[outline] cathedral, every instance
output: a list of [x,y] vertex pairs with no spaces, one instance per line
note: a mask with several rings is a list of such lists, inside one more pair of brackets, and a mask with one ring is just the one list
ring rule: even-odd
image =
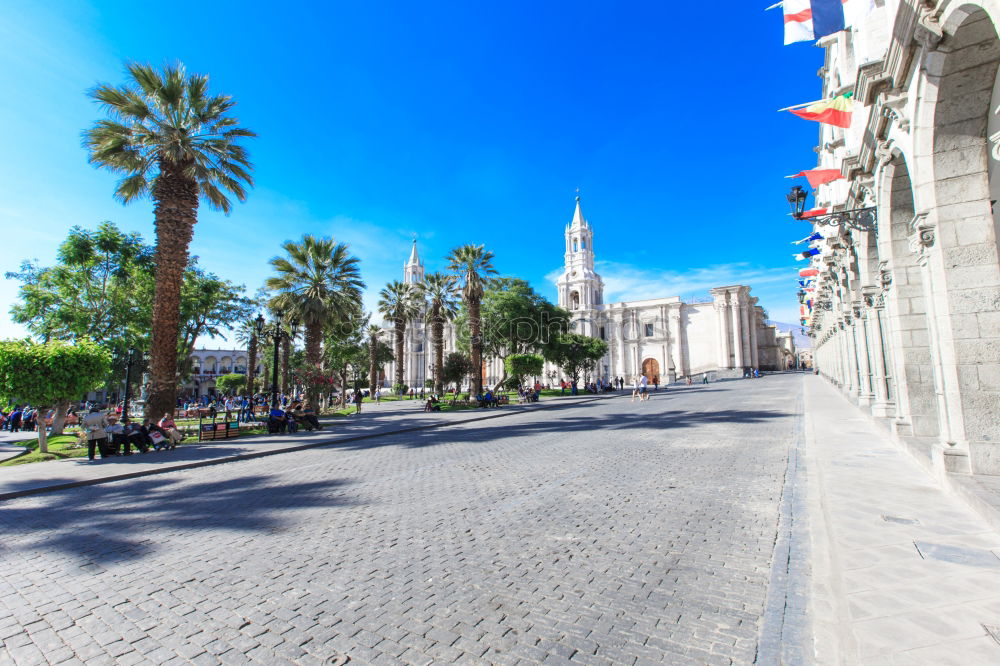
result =
[[[765,313],[745,285],[720,286],[709,290],[710,300],[687,303],[675,296],[636,301],[605,303],[603,281],[595,269],[594,230],[583,216],[578,196],[572,220],[565,226],[564,270],[557,280],[558,305],[572,313],[572,331],[605,340],[610,351],[586,380],[625,378],[627,382],[642,374],[651,382],[666,383],[710,372],[713,378],[739,376],[749,369],[773,370],[786,369],[793,362],[795,351],[791,333],[780,333],[775,326],[767,324]],[[418,319],[407,326],[404,383],[417,389],[433,376],[433,353],[430,327]],[[415,240],[408,260],[403,266],[404,282],[417,285],[423,280],[424,269]],[[486,359],[484,386],[492,386],[505,375],[500,359]],[[554,384],[566,378],[559,368],[546,364],[541,383]],[[456,349],[455,328],[445,325],[445,356]],[[385,386],[391,385],[395,365],[391,362],[385,370]],[[391,327],[386,327],[386,342],[391,341]]]

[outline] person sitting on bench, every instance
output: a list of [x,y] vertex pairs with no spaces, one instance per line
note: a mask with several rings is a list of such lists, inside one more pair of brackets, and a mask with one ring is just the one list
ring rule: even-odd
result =
[[285,413],[278,404],[270,409],[268,424],[268,432],[272,434],[286,431],[287,427],[287,417]]

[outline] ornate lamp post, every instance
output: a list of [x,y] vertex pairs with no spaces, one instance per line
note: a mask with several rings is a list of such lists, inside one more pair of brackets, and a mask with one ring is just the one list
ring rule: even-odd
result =
[[805,204],[808,192],[800,186],[794,186],[786,197],[791,209],[791,213],[794,219],[799,220],[806,219],[819,226],[844,227],[861,231],[876,231],[876,207],[867,207],[835,212],[827,214],[805,216]]

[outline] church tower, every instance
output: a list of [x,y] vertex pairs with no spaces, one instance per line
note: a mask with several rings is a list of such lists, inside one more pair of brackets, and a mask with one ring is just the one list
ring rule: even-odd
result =
[[564,272],[557,281],[559,306],[572,312],[592,310],[603,304],[603,282],[594,269],[593,232],[589,224],[582,215],[580,197],[578,195],[573,219],[565,228],[566,249],[564,257]]
[[414,239],[410,256],[408,260],[404,265],[404,283],[411,284],[420,284],[424,278],[424,267],[418,255],[416,239]]

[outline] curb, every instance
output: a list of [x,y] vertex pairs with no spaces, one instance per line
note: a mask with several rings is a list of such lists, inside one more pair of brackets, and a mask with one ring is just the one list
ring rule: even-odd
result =
[[[402,434],[489,420],[526,413],[520,410],[472,418],[456,422],[442,422],[382,432],[365,434],[299,445],[272,450],[260,451],[174,465],[168,467],[118,474],[110,476],[0,493],[0,501],[14,499],[34,495],[108,483],[161,474],[271,456],[352,442],[384,436]],[[551,403],[539,403],[532,411],[561,407],[570,407],[612,397],[618,397],[619,393],[611,396],[599,396],[582,399],[570,405],[561,405],[557,402]]]

